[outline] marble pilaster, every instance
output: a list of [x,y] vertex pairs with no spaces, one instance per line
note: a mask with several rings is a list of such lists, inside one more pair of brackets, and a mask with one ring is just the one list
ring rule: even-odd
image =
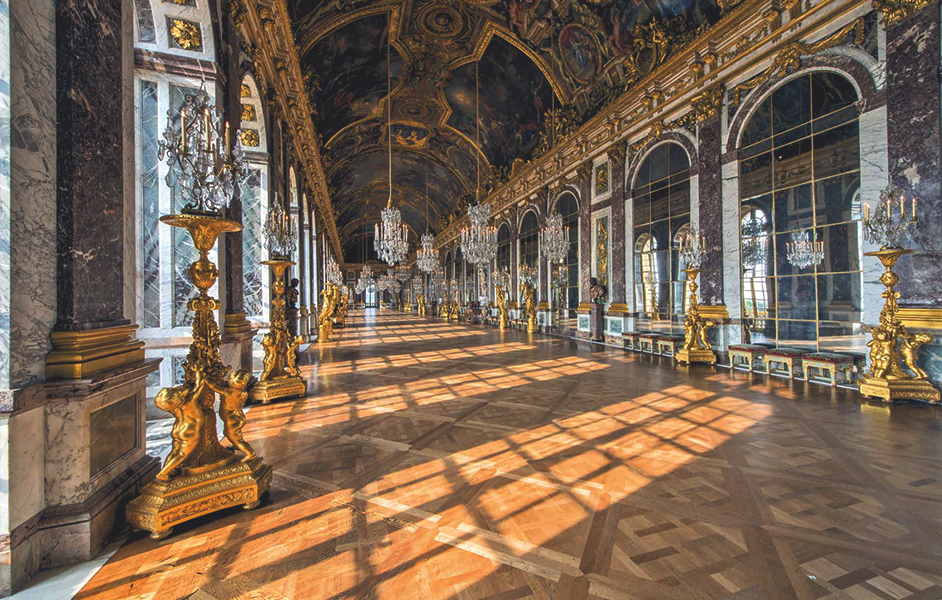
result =
[[590,303],[589,285],[592,269],[591,259],[592,255],[592,227],[590,194],[592,189],[592,182],[588,180],[578,182],[580,186],[582,202],[580,202],[579,241],[579,255],[580,271],[579,293],[580,303]]
[[699,124],[698,130],[698,148],[697,189],[698,207],[696,212],[699,232],[705,237],[706,255],[700,278],[700,300],[703,304],[714,305],[723,303],[724,294],[723,251],[724,230],[721,188],[721,178],[720,115],[715,115]]
[[[729,234],[722,237],[723,271],[723,295],[729,316],[734,324],[741,323],[742,313],[741,299],[742,295],[741,260],[739,244],[740,210],[738,163],[734,155],[724,155],[721,168],[722,218],[723,231]],[[741,326],[731,325],[726,338],[728,344],[741,344],[742,336]]]
[[625,171],[627,164],[627,158],[618,161],[613,155],[611,163],[612,175],[612,216],[610,241],[612,261],[611,265],[610,284],[611,293],[610,302],[622,304],[626,302],[626,271],[625,248],[626,238],[621,234],[625,229],[625,210],[624,197],[626,196]]
[[123,89],[122,1],[118,0],[65,0],[57,4],[56,16],[57,180],[57,330],[76,331],[129,324],[124,315],[124,177],[133,174],[124,172],[124,123],[113,116],[123,114],[123,95],[114,91]]
[[[885,105],[859,115],[860,181],[861,200],[872,204],[878,199],[881,191],[886,187],[888,178],[887,131],[887,110]],[[876,326],[879,322],[879,314],[882,308],[881,295],[885,288],[878,280],[884,270],[878,259],[871,257],[864,257],[862,262],[863,278],[863,289],[862,322],[866,325]],[[865,236],[860,236],[861,252],[865,253],[879,248],[869,242]]]
[[940,70],[940,7],[937,2],[930,5],[886,28],[886,72],[887,76],[886,107],[889,177],[891,184],[910,189],[919,202],[920,223],[907,245],[916,250],[915,254],[899,262],[896,270],[900,277],[900,305],[941,306],[942,302],[942,203],[940,192],[940,161],[942,157],[940,138],[942,104],[942,74]]

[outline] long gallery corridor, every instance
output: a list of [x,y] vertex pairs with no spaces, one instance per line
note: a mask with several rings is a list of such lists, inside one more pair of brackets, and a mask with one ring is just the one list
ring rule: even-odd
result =
[[384,598],[397,599],[761,599],[942,599],[942,412],[937,406],[868,404],[852,391],[707,367],[680,369],[671,361],[557,338],[425,320],[395,312],[355,311],[331,344],[313,345],[302,356],[309,397],[251,408],[246,437],[275,470],[270,497],[255,511],[235,510],[186,523],[161,543],[137,533],[75,598],[233,600]]

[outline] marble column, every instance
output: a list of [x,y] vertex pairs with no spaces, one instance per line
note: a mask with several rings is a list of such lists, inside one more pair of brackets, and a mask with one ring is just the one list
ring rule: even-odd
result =
[[942,306],[942,198],[940,194],[940,121],[942,109],[942,74],[940,70],[940,5],[934,2],[927,7],[886,27],[886,95],[889,177],[891,184],[910,189],[919,202],[920,223],[907,246],[916,250],[916,254],[901,259],[896,269],[900,277],[900,305]]
[[716,114],[700,123],[698,129],[698,163],[697,167],[698,189],[698,229],[705,239],[706,255],[700,276],[700,303],[707,305],[723,304],[724,292],[723,265],[723,242],[724,238],[721,179],[722,175],[720,115]]

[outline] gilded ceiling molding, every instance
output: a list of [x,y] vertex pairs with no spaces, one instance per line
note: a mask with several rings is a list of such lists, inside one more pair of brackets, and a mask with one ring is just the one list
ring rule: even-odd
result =
[[317,210],[337,261],[342,263],[342,248],[321,159],[319,138],[312,122],[313,112],[306,93],[285,0],[231,0],[228,14],[241,17],[242,38],[253,52],[253,64],[258,71],[256,77],[264,73],[264,81],[273,86],[276,93],[271,101],[285,117],[298,166],[306,178],[314,200],[312,204]]
[[883,18],[886,27],[891,27],[906,17],[930,5],[934,0],[873,0],[871,5],[873,9],[880,12]]
[[[702,33],[692,42],[672,54],[656,69],[612,101],[569,136],[552,154],[528,162],[516,160],[511,177],[487,198],[496,213],[517,202],[545,183],[539,175],[550,173],[549,165],[561,154],[570,165],[607,150],[617,137],[624,139],[635,136],[645,129],[665,131],[665,127],[696,127],[698,111],[692,110],[677,119],[667,122],[669,116],[692,107],[692,100],[699,97],[701,118],[706,118],[717,96],[707,94],[707,84],[720,85],[769,59],[769,48],[792,46],[792,52],[800,40],[869,4],[869,0],[822,0],[804,11],[790,11],[791,18],[777,29],[772,28],[777,22],[766,15],[775,0],[745,0],[724,14],[720,21]],[[459,235],[464,219],[460,219],[439,234],[437,243],[446,244]],[[606,130],[606,123],[616,118],[624,124],[614,136]],[[651,96],[651,90],[659,91],[660,99],[650,102],[651,109],[644,108],[643,96]],[[856,27],[854,20],[848,32]]]
[[813,43],[793,42],[786,45],[779,51],[772,63],[768,68],[748,81],[738,85],[732,89],[730,102],[733,107],[738,106],[741,102],[743,92],[754,89],[773,77],[782,78],[798,70],[800,66],[801,58],[805,56],[811,56],[838,46],[853,32],[855,45],[859,45],[863,42],[865,35],[865,25],[864,18],[860,17],[828,36]]

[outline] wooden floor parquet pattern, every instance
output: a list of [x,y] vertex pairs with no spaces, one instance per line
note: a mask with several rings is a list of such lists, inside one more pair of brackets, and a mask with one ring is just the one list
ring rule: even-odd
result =
[[313,347],[301,357],[310,395],[305,398],[251,409],[246,437],[275,469],[271,497],[254,512],[233,511],[192,522],[161,543],[136,534],[76,596],[83,600],[281,600],[285,599],[506,600],[942,600],[942,409],[913,404],[879,405],[863,401],[855,391],[708,367],[678,368],[672,361],[554,338],[428,321],[391,312],[355,312],[334,343]]

